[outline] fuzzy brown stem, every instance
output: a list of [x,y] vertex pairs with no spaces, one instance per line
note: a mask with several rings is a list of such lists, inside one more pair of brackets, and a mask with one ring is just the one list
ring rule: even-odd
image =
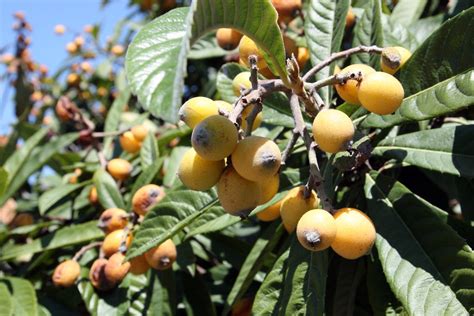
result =
[[102,243],[104,242],[95,242],[88,245],[84,246],[77,252],[76,253],[72,259],[72,260],[77,261],[79,260],[84,253],[93,248],[102,246]]

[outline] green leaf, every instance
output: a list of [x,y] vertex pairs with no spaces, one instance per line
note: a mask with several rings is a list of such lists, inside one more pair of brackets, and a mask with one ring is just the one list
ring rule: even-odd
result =
[[4,193],[7,187],[8,183],[8,172],[2,167],[0,167],[0,196]]
[[115,181],[112,177],[106,170],[102,169],[98,169],[94,174],[93,178],[94,184],[97,190],[99,200],[101,205],[105,208],[119,208],[124,209],[125,207],[122,197],[122,195],[119,190]]
[[427,3],[427,0],[420,0],[416,1],[406,0],[400,0],[396,5],[390,17],[390,21],[400,23],[401,25],[408,26],[414,23],[420,18]]
[[216,201],[216,195],[214,191],[205,192],[191,191],[186,190],[184,191],[175,191],[170,193],[156,206],[151,209],[147,214],[143,222],[137,230],[130,248],[127,253],[127,259],[135,257],[156,246],[180,232],[197,218],[207,212]]
[[240,221],[240,218],[226,213],[220,216],[209,221],[205,222],[201,225],[191,230],[186,236],[186,239],[196,235],[203,234],[220,231],[237,223]]
[[[331,54],[340,50],[345,28],[346,17],[350,4],[350,0],[312,0],[309,4],[306,15],[305,22],[305,34],[307,41],[308,47],[311,53],[311,61],[314,66],[328,58]],[[329,77],[333,73],[334,65],[330,67],[326,67],[320,71],[315,75],[315,79],[318,80]],[[328,86],[319,91],[325,104],[330,104],[330,90]]]
[[232,306],[243,296],[251,284],[255,276],[259,271],[264,263],[265,259],[268,255],[277,245],[284,231],[283,225],[279,222],[274,222],[267,228],[256,242],[247,256],[242,266],[231,290],[226,299],[226,307],[223,314],[227,314]]
[[38,315],[38,307],[36,294],[32,284],[27,280],[21,278],[13,277],[9,277],[5,278],[0,278],[0,283],[9,289],[12,295],[10,296],[13,309],[12,315],[19,316],[31,316]]
[[445,284],[443,278],[431,260],[408,227],[396,212],[392,203],[370,175],[366,175],[365,192],[367,199],[369,214],[374,222],[377,232],[377,236],[375,244],[384,273],[391,288],[397,298],[403,305],[409,314],[438,315],[463,315],[468,313],[457,299],[454,292]]
[[401,106],[394,114],[381,116],[374,114],[370,114],[362,122],[362,127],[369,127],[384,128],[412,121],[420,121],[429,119],[444,115],[464,109],[474,104],[474,88],[472,84],[474,80],[474,69],[467,72],[454,76],[436,84],[405,98]]
[[[118,131],[120,124],[121,116],[124,111],[127,104],[130,98],[130,92],[127,88],[126,90],[120,92],[120,93],[113,103],[107,114],[105,122],[104,132],[113,132]],[[104,152],[106,157],[110,159],[112,152],[112,142],[115,136],[108,136],[104,138]]]
[[251,0],[240,1],[238,7],[233,0],[200,0],[192,2],[190,8],[181,8],[173,10],[159,17],[141,29],[129,47],[126,58],[126,68],[128,77],[132,90],[137,96],[141,104],[154,115],[173,122],[178,121],[178,112],[184,87],[184,77],[186,70],[186,57],[192,45],[202,36],[211,30],[221,27],[232,27],[251,37],[267,55],[269,64],[272,70],[286,80],[285,53],[281,34],[277,22],[277,13],[268,0]]
[[410,30],[405,26],[400,24],[395,21],[391,21],[388,16],[382,14],[382,20],[384,39],[384,47],[393,46],[400,46],[405,48],[413,52],[418,48],[420,43],[417,39],[412,31],[412,27],[410,25]]
[[[358,20],[354,29],[354,33],[353,46],[366,45],[364,46],[376,45],[380,47],[384,47],[383,29],[381,19],[382,14],[380,0],[371,0],[366,2],[366,3],[362,17]],[[359,63],[366,64],[378,69],[380,56],[376,54],[368,55],[370,54],[356,54],[352,56],[351,62],[354,64]]]
[[333,257],[331,264],[332,269],[337,270],[333,287],[335,288],[334,295],[332,299],[332,307],[331,314],[336,315],[354,315],[357,291],[362,279],[365,275],[366,271],[366,264],[364,258],[360,258],[356,260],[349,260],[339,257]]
[[470,52],[474,51],[474,41],[472,41],[474,30],[474,6],[453,18],[447,21],[435,32],[414,52],[412,56],[401,69],[399,77],[405,91],[405,97],[409,96],[462,73],[474,67],[474,61]]
[[192,310],[194,315],[201,315],[212,316],[217,315],[214,305],[212,301],[211,296],[205,283],[202,276],[198,273],[192,276],[184,272],[183,277],[183,283],[184,293],[186,297],[187,304]]
[[180,179],[178,178],[177,173],[181,161],[184,155],[191,147],[178,146],[178,147],[173,148],[170,155],[165,163],[164,169],[166,172],[163,179],[163,184],[167,187],[173,187],[181,183]]
[[427,17],[419,20],[410,26],[410,29],[412,33],[416,38],[419,43],[424,42],[433,32],[433,31],[438,29],[444,21],[444,12],[434,16]]
[[225,50],[218,46],[215,33],[208,33],[197,41],[191,48],[191,50],[188,55],[188,59],[196,59],[194,60],[222,57],[234,52]]
[[144,314],[147,308],[147,290],[149,281],[147,275],[148,273],[142,275],[137,275],[127,274],[130,282],[128,290],[127,297],[130,302],[130,306],[128,310],[128,314],[135,316],[139,316]]
[[59,201],[73,192],[91,183],[91,181],[87,181],[77,184],[65,184],[61,186],[51,189],[42,194],[39,198],[38,203],[40,214],[44,214]]
[[34,254],[40,252],[59,248],[72,245],[81,244],[96,239],[103,238],[104,234],[97,226],[97,221],[92,221],[86,223],[64,227],[31,242],[31,243],[19,245],[10,245],[2,248],[0,260],[8,260],[28,254]]
[[474,271],[471,269],[474,264],[474,254],[471,248],[466,244],[465,240],[456,233],[447,223],[448,221],[447,214],[415,195],[399,182],[374,172],[371,176],[377,187],[390,203],[406,224],[416,239],[426,252],[446,282],[456,294],[457,298],[466,308],[470,308],[470,314],[474,313],[474,307],[471,303],[474,302],[474,289],[469,285],[474,283]]
[[14,311],[13,301],[7,285],[0,278],[0,315],[3,316],[12,316]]
[[474,178],[474,140],[472,136],[474,132],[474,125],[466,125],[462,126],[448,126],[441,128],[416,132],[403,135],[381,141],[374,150],[373,154],[393,159],[430,170],[471,178]]
[[143,142],[140,151],[140,156],[142,168],[145,169],[150,166],[156,163],[157,160],[159,156],[159,153],[157,141],[153,133],[149,132],[149,133]]
[[169,269],[162,271],[158,272],[152,271],[150,286],[149,292],[151,297],[150,300],[150,305],[147,311],[147,315],[153,316],[156,315],[175,315],[176,303],[176,283],[175,276],[173,270]]

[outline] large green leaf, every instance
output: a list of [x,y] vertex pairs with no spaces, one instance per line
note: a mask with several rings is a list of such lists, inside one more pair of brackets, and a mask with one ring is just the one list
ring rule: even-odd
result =
[[[305,24],[305,32],[307,43],[311,53],[311,61],[313,65],[317,64],[328,58],[331,54],[340,50],[345,27],[346,17],[350,4],[350,0],[311,0],[306,13]],[[333,73],[334,65],[331,67],[326,67],[320,71],[315,76],[316,80],[327,78]],[[319,91],[326,105],[330,103],[330,90],[328,86]]]
[[410,30],[405,26],[400,24],[395,21],[391,21],[386,15],[382,15],[382,19],[384,39],[384,46],[400,46],[405,48],[413,52],[418,48],[420,43],[412,32],[410,26]]
[[122,198],[122,195],[119,190],[115,181],[112,177],[106,170],[102,169],[98,169],[94,174],[93,178],[94,184],[97,190],[99,200],[101,205],[105,208],[126,208]]
[[192,2],[190,8],[181,8],[173,10],[159,17],[141,29],[129,47],[126,58],[126,68],[128,77],[132,90],[137,96],[142,105],[154,115],[173,122],[178,120],[178,107],[181,103],[181,99],[184,87],[184,78],[186,70],[186,58],[192,45],[201,37],[213,29],[221,27],[232,27],[251,37],[268,56],[269,66],[286,80],[285,59],[285,53],[281,34],[277,22],[277,13],[268,0],[246,0],[237,2],[230,0],[198,0]]
[[183,283],[184,293],[186,297],[187,304],[187,308],[192,310],[193,314],[197,316],[200,315],[213,316],[217,315],[212,299],[203,277],[197,272],[193,277],[187,273],[183,273]]
[[[109,111],[108,112],[106,117],[104,131],[107,132],[113,132],[118,131],[120,125],[120,121],[122,113],[124,112],[130,98],[130,92],[127,88],[126,90],[120,92],[118,96],[114,101]],[[103,144],[105,156],[110,159],[112,152],[112,142],[115,136],[108,136],[104,138],[104,144]]]
[[151,209],[147,214],[143,222],[136,232],[131,246],[127,253],[127,258],[133,258],[158,245],[180,232],[197,218],[207,212],[216,201],[216,195],[214,191],[202,192],[185,190],[183,191],[175,191],[168,194],[159,204]]
[[97,226],[97,220],[77,225],[71,225],[60,229],[56,231],[34,240],[30,243],[21,245],[10,245],[2,248],[0,260],[9,260],[27,254],[34,254],[40,252],[83,243],[93,240],[101,238],[105,235],[103,233]]
[[38,205],[40,214],[44,214],[59,201],[73,192],[91,183],[91,181],[87,181],[77,184],[65,184],[51,189],[47,191],[41,195],[38,201]]
[[217,44],[216,35],[215,33],[208,33],[195,42],[190,51],[188,55],[188,59],[205,59],[218,57],[222,57],[229,54],[234,53],[223,49]]
[[446,282],[432,261],[413,234],[396,211],[392,203],[370,175],[366,175],[365,192],[367,199],[369,213],[377,229],[377,236],[375,244],[384,273],[391,288],[397,298],[403,305],[409,314],[438,315],[463,315],[468,313],[458,300],[450,287],[444,284]]
[[412,56],[401,69],[399,77],[405,91],[405,96],[409,96],[462,73],[474,67],[474,60],[471,53],[474,49],[474,41],[472,40],[474,32],[474,6],[446,22],[434,33],[414,52]]
[[427,0],[420,0],[416,1],[408,0],[400,0],[395,7],[390,17],[391,21],[399,23],[405,26],[407,26],[415,22],[420,18],[427,3]]
[[[371,0],[366,2],[362,17],[358,20],[354,29],[354,33],[353,46],[366,45],[364,46],[376,45],[380,47],[384,47],[383,29],[381,21],[382,17],[380,0]],[[371,55],[367,54],[354,54],[351,59],[352,63],[360,63],[367,64],[375,68],[379,69],[379,61],[380,57],[376,54]]]
[[448,126],[441,128],[416,132],[387,139],[379,143],[375,148],[373,154],[389,158],[431,170],[470,178],[474,178],[474,140],[472,136],[474,132],[474,125],[466,125],[462,126]]
[[153,133],[150,132],[145,139],[142,144],[142,146],[140,150],[140,159],[143,170],[144,169],[156,163],[157,158],[158,159],[159,155],[159,151],[157,141]]
[[474,284],[474,270],[471,269],[474,265],[474,254],[471,248],[466,244],[465,240],[456,233],[447,223],[448,219],[447,214],[415,195],[399,182],[374,172],[371,176],[377,187],[390,203],[406,224],[414,236],[426,252],[447,283],[456,294],[457,298],[466,308],[471,308],[470,313],[474,313],[474,290],[470,284]]
[[399,109],[393,114],[380,116],[381,115],[371,114],[362,122],[362,127],[369,127],[384,128],[411,121],[420,121],[429,119],[440,116],[463,109],[474,104],[474,70],[470,70],[465,73],[454,76],[427,88],[409,96],[403,100],[403,102]]
[[150,278],[149,294],[150,298],[149,308],[148,309],[146,315],[152,316],[159,315],[168,316],[175,315],[176,303],[176,282],[174,272],[171,269],[167,270],[158,272],[153,272]]
[[32,284],[28,280],[20,278],[14,277],[8,277],[6,278],[0,278],[0,284],[7,288],[10,292],[11,304],[10,311],[12,307],[13,309],[12,315],[19,316],[33,316],[38,315],[38,307],[36,294]]
[[0,167],[0,196],[4,193],[7,187],[8,183],[8,172],[2,167]]
[[0,315],[3,316],[12,316],[14,311],[13,301],[7,285],[0,279]]
[[181,161],[184,155],[191,147],[179,146],[174,148],[173,149],[169,157],[165,162],[165,166],[163,168],[166,172],[163,179],[163,184],[167,187],[173,187],[181,183],[181,182],[177,174],[179,167]]

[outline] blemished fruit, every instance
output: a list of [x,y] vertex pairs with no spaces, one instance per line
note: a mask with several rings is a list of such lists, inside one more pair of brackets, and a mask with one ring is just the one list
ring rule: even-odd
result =
[[[383,71],[392,75],[396,73],[406,62],[412,55],[410,51],[405,48],[398,46],[390,47],[384,48],[382,52],[381,57],[380,63],[382,71]],[[399,62],[396,64],[394,64],[390,61],[395,59]]]
[[[339,96],[345,101],[352,104],[359,105],[361,104],[359,100],[358,94],[359,90],[359,83],[355,80],[349,80],[343,84],[336,84],[335,87]],[[362,81],[370,74],[375,72],[375,69],[369,66],[362,64],[354,64],[348,66],[344,68],[340,71],[341,74],[351,72],[362,72]]]
[[109,161],[107,165],[107,169],[111,176],[117,180],[124,180],[128,178],[132,171],[132,165],[126,160],[120,158],[116,158]]
[[376,72],[368,75],[361,83],[359,89],[359,98],[361,103],[364,108],[373,113],[384,115],[392,113],[401,105],[404,97],[404,90],[402,85],[396,78],[389,74],[384,72]]
[[140,142],[143,142],[148,134],[148,130],[146,126],[142,125],[138,125],[131,128],[131,132],[136,140]]
[[328,212],[322,209],[313,209],[305,213],[300,219],[297,225],[296,231],[298,240],[303,247],[312,251],[320,251],[329,248],[333,242],[336,236],[337,229],[335,221],[332,215]]
[[342,208],[335,213],[334,217],[337,229],[336,237],[331,246],[334,251],[342,257],[348,259],[356,259],[368,253],[374,244],[376,237],[376,230],[370,218],[366,214],[355,208]]
[[105,275],[105,267],[108,261],[107,259],[103,258],[99,258],[94,261],[90,269],[89,276],[90,281],[94,288],[95,288],[102,291],[108,290],[114,287],[115,285],[116,284],[107,279]]
[[160,245],[149,250],[145,254],[145,258],[148,263],[153,269],[160,270],[165,270],[171,268],[172,264],[176,261],[177,256],[177,252],[176,247],[174,243],[170,238]]
[[195,128],[200,122],[209,117],[214,115],[218,115],[218,106],[211,99],[204,97],[194,97],[185,102],[181,107],[179,111],[179,116],[181,120],[185,123],[191,128]]
[[192,145],[198,155],[207,160],[217,161],[222,160],[230,155],[234,150],[237,145],[238,139],[238,133],[236,127],[230,120],[223,116],[215,115],[205,119],[194,128],[191,138]]
[[130,269],[130,262],[125,262],[125,257],[122,253],[118,252],[111,256],[108,260],[107,264],[105,265],[104,272],[105,275],[108,280],[114,283],[118,283],[122,281],[128,273]]
[[[102,246],[102,250],[104,254],[107,258],[111,256],[115,253],[118,252],[125,235],[125,231],[123,229],[119,229],[112,232],[107,235],[104,240]],[[128,247],[132,240],[131,232],[130,234],[129,232],[126,238],[126,246]]]
[[150,268],[150,266],[146,260],[145,255],[146,254],[142,254],[142,255],[132,258],[129,262],[130,262],[130,268],[129,272],[135,275],[140,275],[146,273]]
[[192,147],[184,155],[180,163],[177,174],[180,179],[187,188],[199,191],[206,191],[213,187],[218,181],[225,167],[225,161],[223,160],[214,161],[206,160],[200,157]]
[[247,72],[242,72],[235,76],[232,82],[233,91],[235,96],[240,96],[242,87],[244,90],[249,89],[252,87],[250,80],[250,72],[246,71]]
[[297,12],[302,9],[302,1],[300,0],[272,0],[273,5],[277,11],[279,16],[278,21],[287,24],[292,21],[295,17]]
[[[246,131],[247,129],[248,124],[247,119],[253,110],[254,106],[256,105],[252,104],[248,106],[242,111],[241,120],[241,126],[242,130]],[[252,127],[252,131],[253,131],[258,128],[261,124],[263,120],[263,114],[261,110],[255,117]]]
[[272,199],[276,194],[278,191],[280,182],[278,173],[276,173],[276,174],[270,177],[269,177],[262,181],[258,182],[260,189],[260,196],[258,204],[261,205],[266,203]]
[[150,209],[162,200],[166,196],[165,192],[163,188],[157,185],[153,184],[149,184],[144,186],[137,190],[133,196],[132,201],[132,206],[133,210],[136,214],[144,216]]
[[280,167],[281,161],[281,153],[277,145],[271,140],[264,137],[256,136],[250,136],[240,141],[232,154],[232,162],[235,169],[241,176],[250,181],[264,181],[277,173]]
[[122,209],[116,208],[109,208],[104,211],[101,215],[98,222],[98,226],[107,234],[108,234],[116,230],[125,228],[128,223],[128,213]]
[[312,129],[314,138],[316,142],[322,150],[328,153],[335,153],[346,149],[348,144],[353,138],[355,131],[352,121],[344,112],[334,109],[327,109],[318,113],[314,120]]
[[11,223],[10,222],[11,227],[15,227],[28,226],[33,224],[34,223],[34,219],[32,215],[31,214],[26,212],[23,212],[16,215]]
[[257,67],[260,69],[267,68],[268,66],[263,56],[263,52],[259,49],[255,42],[250,38],[246,36],[243,36],[240,42],[239,47],[239,57],[246,67],[250,67],[250,64],[248,59],[250,55],[255,55],[257,58]]
[[55,269],[52,278],[53,283],[57,286],[68,287],[73,286],[80,274],[80,266],[78,262],[72,259],[61,262]]
[[119,139],[120,144],[123,150],[129,153],[137,153],[141,148],[141,142],[136,139],[131,131],[127,131],[121,135]]
[[216,36],[217,42],[220,47],[226,50],[233,50],[238,47],[238,46],[243,35],[241,33],[236,30],[229,28],[221,28],[217,30]]
[[258,183],[250,181],[240,176],[234,168],[228,167],[223,173],[217,185],[218,198],[222,206],[227,213],[237,216],[247,216],[251,211],[251,210],[257,206],[260,198],[260,187]]
[[257,218],[262,221],[267,222],[275,220],[280,217],[280,211],[282,200],[279,201],[269,206],[263,210],[256,214]]
[[284,226],[289,233],[292,233],[296,228],[298,222],[303,215],[309,210],[318,208],[319,204],[319,199],[314,191],[311,191],[310,196],[305,200],[304,194],[305,186],[300,186],[292,189],[288,193],[281,202],[280,215]]

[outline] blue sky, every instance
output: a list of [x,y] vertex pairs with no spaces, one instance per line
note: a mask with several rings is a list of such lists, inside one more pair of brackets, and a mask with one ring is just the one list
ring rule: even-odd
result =
[[[129,13],[128,0],[111,0],[109,5],[104,9],[100,9],[101,0],[0,0],[0,47],[13,43],[14,37],[11,27],[14,21],[13,13],[17,11],[23,11],[33,28],[31,51],[34,60],[47,66],[53,72],[67,56],[65,49],[65,44],[73,39],[73,33],[67,33],[62,36],[55,35],[53,30],[56,24],[64,24],[70,30],[81,32],[85,24],[94,24],[98,23],[102,24],[101,39],[105,39],[108,35],[112,34],[115,24]],[[0,109],[0,135],[8,132],[10,124],[14,121],[12,102],[6,102],[6,109]],[[0,83],[0,101],[5,89],[4,83]],[[10,89],[9,95],[10,100],[13,95]],[[4,67],[0,67],[0,71],[4,72]]]

